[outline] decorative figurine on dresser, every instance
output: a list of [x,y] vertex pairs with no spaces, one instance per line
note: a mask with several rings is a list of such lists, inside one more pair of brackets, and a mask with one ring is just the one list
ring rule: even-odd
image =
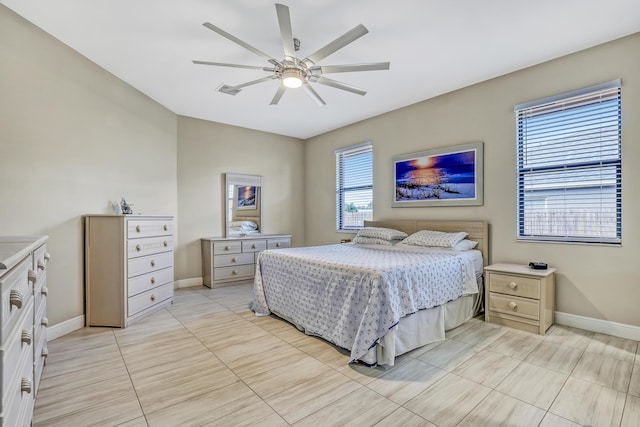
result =
[[12,427],[16,426],[31,425],[36,393],[48,354],[47,345],[47,333],[46,302],[48,294],[46,271],[50,257],[46,250],[47,236],[16,236],[4,237],[0,236],[0,284],[2,288],[2,303],[0,310],[2,324],[0,330],[0,354],[2,358],[2,380],[0,384],[2,392],[0,426]]
[[85,313],[87,326],[107,326],[124,328],[144,316],[173,303],[174,289],[173,216],[127,215],[85,215]]

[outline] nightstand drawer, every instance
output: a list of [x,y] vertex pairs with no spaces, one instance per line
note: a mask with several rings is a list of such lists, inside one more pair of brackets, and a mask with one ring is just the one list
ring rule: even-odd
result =
[[489,310],[494,312],[510,314],[516,316],[534,320],[538,320],[539,318],[540,305],[538,300],[526,299],[513,296],[498,294],[491,292],[489,299]]
[[490,291],[527,298],[540,299],[540,279],[529,278],[511,275],[498,274],[491,272],[489,281]]

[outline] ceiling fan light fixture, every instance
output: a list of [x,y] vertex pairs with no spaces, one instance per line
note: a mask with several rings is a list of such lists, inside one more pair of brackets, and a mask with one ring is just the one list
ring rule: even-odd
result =
[[290,68],[283,71],[281,76],[283,85],[289,88],[299,88],[303,84],[304,76],[301,70],[294,68]]

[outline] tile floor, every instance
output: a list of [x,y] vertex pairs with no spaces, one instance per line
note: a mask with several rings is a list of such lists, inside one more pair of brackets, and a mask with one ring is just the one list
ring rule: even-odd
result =
[[126,329],[86,328],[49,342],[50,355],[37,395],[34,426],[375,426],[640,426],[640,360],[638,342],[554,325],[545,338],[486,323],[475,319],[447,333],[447,339],[413,351],[399,358],[395,366],[387,369],[348,365],[348,354],[321,340],[303,334],[287,323],[274,317],[255,317],[247,307],[251,296],[250,284],[212,290],[204,287],[176,290],[175,304],[146,318]]

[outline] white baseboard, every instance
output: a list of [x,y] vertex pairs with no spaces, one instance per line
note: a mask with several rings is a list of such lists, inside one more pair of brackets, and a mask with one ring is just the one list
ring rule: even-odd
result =
[[640,327],[636,326],[618,323],[610,321],[586,317],[567,313],[555,312],[555,323],[562,325],[579,328],[590,331],[628,339],[640,341]]
[[83,328],[85,325],[85,317],[86,316],[82,315],[59,323],[47,328],[47,341],[50,341],[70,333],[76,330]]
[[174,281],[174,288],[185,288],[189,287],[202,286],[203,284],[203,278],[201,277],[197,277],[195,278],[183,279]]

